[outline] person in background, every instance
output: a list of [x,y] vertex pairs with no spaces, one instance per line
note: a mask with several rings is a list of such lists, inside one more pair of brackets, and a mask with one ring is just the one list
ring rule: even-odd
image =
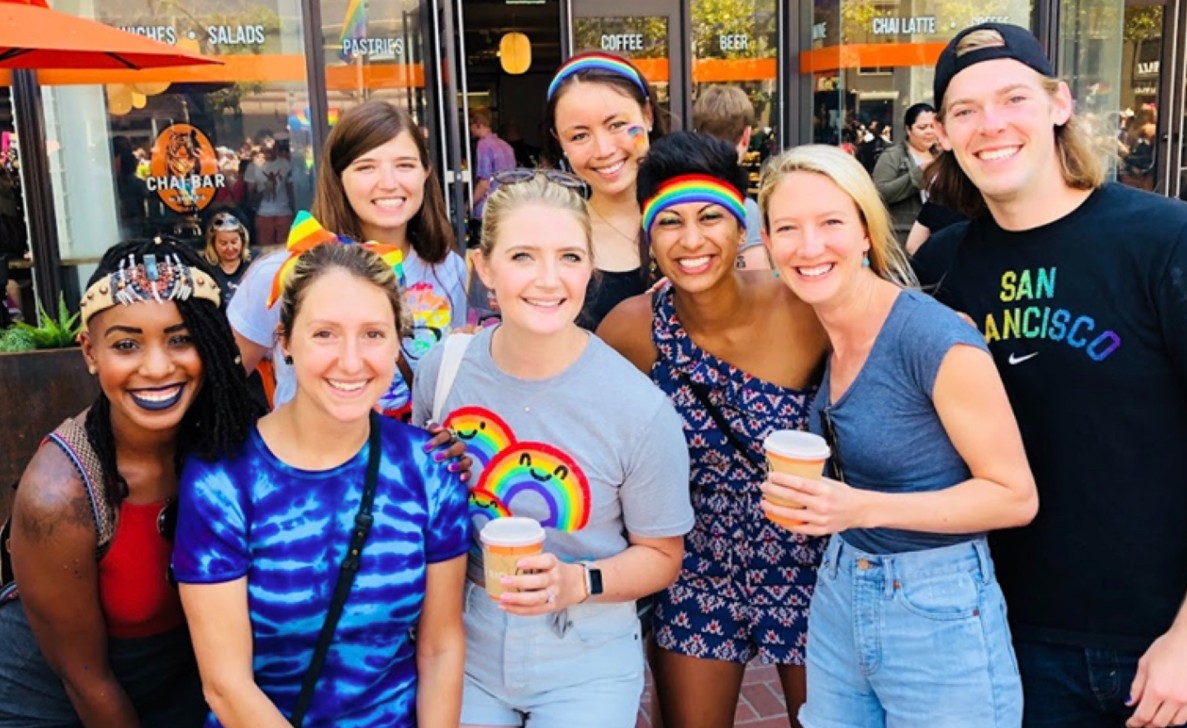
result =
[[904,117],[905,138],[902,142],[887,146],[878,158],[873,170],[872,177],[879,193],[890,212],[893,231],[900,244],[905,244],[922,206],[927,199],[924,171],[934,158],[937,139],[935,128],[935,108],[925,103],[916,103],[907,108]]
[[140,728],[198,728],[208,714],[178,593],[168,574],[176,520],[180,463],[184,458],[236,453],[257,416],[220,303],[219,287],[198,253],[182,243],[161,239],[124,242],[107,250],[90,280],[82,302],[81,352],[101,392],[90,408],[65,422],[39,447],[16,489],[10,542],[15,581],[0,594],[0,715],[3,728],[45,728],[65,726]]
[[215,277],[221,289],[224,308],[230,300],[247,270],[251,256],[249,249],[249,234],[245,225],[229,212],[219,212],[212,217],[206,229],[204,256],[207,262],[213,266]]
[[767,271],[739,270],[733,262],[746,234],[742,189],[748,179],[732,144],[703,134],[673,133],[655,142],[640,168],[637,188],[651,250],[668,283],[655,292],[626,300],[605,317],[597,333],[667,393],[683,422],[691,469],[689,485],[695,517],[677,581],[658,596],[654,620],[656,650],[652,663],[663,721],[674,728],[727,728],[733,725],[745,668],[753,660],[777,666],[791,724],[804,700],[804,652],[809,604],[824,541],[787,531],[765,518],[759,507],[764,471],[762,440],[775,429],[804,429],[828,340],[813,311]]
[[[575,325],[593,269],[588,212],[577,190],[581,181],[565,173],[522,170],[517,180],[504,176],[488,203],[476,269],[497,298],[503,321],[476,334],[466,347],[452,383],[438,405],[460,437],[470,442],[481,469],[470,497],[475,532],[491,519],[509,515],[534,518],[547,528],[544,553],[519,559],[521,575],[502,577],[505,590],[497,601],[487,596],[481,550],[473,544],[465,590],[466,674],[461,723],[468,728],[527,725],[532,728],[633,728],[644,683],[644,660],[635,600],[669,585],[679,570],[683,536],[693,524],[688,492],[688,462],[679,418],[665,396],[599,338]],[[435,405],[444,347],[425,359],[416,382],[414,422],[426,422]]]
[[[1007,393],[979,334],[952,311],[916,289],[906,256],[890,232],[888,215],[869,176],[855,159],[833,146],[807,145],[786,152],[765,168],[759,199],[767,224],[764,236],[783,283],[816,311],[832,346],[808,424],[831,449],[832,478],[813,479],[772,471],[763,487],[763,510],[800,534],[831,535],[819,570],[808,623],[807,700],[798,717],[806,728],[905,726],[1018,727],[1022,711],[1022,692],[1006,621],[1005,604],[986,541],[986,531],[1023,526],[1034,518],[1039,502]],[[894,422],[895,438],[886,437],[886,423]]]
[[641,72],[626,59],[605,53],[589,52],[573,56],[559,68],[549,86],[545,117],[552,143],[558,147],[568,168],[590,187],[588,202],[591,215],[593,256],[598,274],[586,292],[587,299],[577,324],[594,331],[604,316],[620,301],[643,292],[650,281],[649,256],[640,233],[641,215],[634,191],[638,167],[652,142],[664,134],[668,121],[656,104],[654,93]]
[[1018,417],[1043,503],[1042,514],[1028,527],[994,535],[993,551],[1007,598],[1025,699],[1024,726],[1073,728],[1160,727],[1187,724],[1187,539],[1183,527],[1187,496],[1187,304],[1180,272],[1187,269],[1187,205],[1107,181],[1098,147],[1065,82],[1058,79],[1038,40],[1026,28],[989,22],[960,31],[940,54],[934,80],[943,152],[934,164],[933,195],[971,219],[934,234],[915,254],[913,262],[922,282],[934,287],[939,300],[973,317],[992,353]]
[[[429,159],[424,138],[408,113],[388,103],[377,101],[360,104],[344,113],[329,135],[318,166],[318,182],[312,211],[314,222],[290,235],[295,243],[317,225],[351,240],[398,248],[406,312],[412,323],[403,330],[401,377],[394,380],[380,404],[390,415],[405,418],[411,413],[410,381],[419,361],[449,330],[466,325],[466,264],[454,250],[454,236],[445,212],[443,192]],[[275,351],[279,309],[269,305],[280,268],[292,256],[285,252],[261,257],[251,266],[227,312],[242,352],[244,366],[251,372],[270,352],[275,384],[273,407],[290,400],[296,388],[291,369]]]
[[274,137],[268,133],[261,142],[262,159],[253,162],[246,172],[251,198],[257,203],[255,211],[256,239],[257,245],[264,247],[283,245],[288,231],[294,219],[292,173],[288,150],[289,141],[287,135]]
[[[206,727],[281,728],[291,723],[341,576],[349,567],[353,531],[365,520],[366,535],[359,551],[351,551],[357,572],[333,629],[307,703],[307,726],[454,728],[458,725],[465,643],[461,614],[466,555],[470,542],[466,490],[449,466],[425,451],[430,445],[427,432],[380,416],[372,411],[394,376],[400,344],[401,296],[391,265],[360,244],[324,243],[305,251],[287,272],[281,304],[280,343],[297,376],[297,391],[291,400],[259,420],[239,455],[212,461],[192,460],[184,467],[174,564],[206,695],[213,713]],[[363,496],[369,480],[373,502]]]
[[517,165],[515,152],[509,144],[498,136],[493,129],[490,111],[483,108],[472,108],[469,117],[469,128],[471,136],[476,140],[472,213],[470,218],[471,228],[471,246],[475,245],[476,235],[480,237],[481,231],[481,223],[485,202],[495,185],[491,179],[500,172],[514,169]]
[[[694,130],[715,137],[733,145],[737,151],[740,163],[748,151],[756,114],[753,105],[745,92],[735,86],[711,85],[700,92],[693,109]],[[761,216],[756,202],[747,195],[743,200],[746,212],[745,227],[745,239],[738,252],[737,267],[744,268],[771,269],[770,263],[761,239]],[[748,188],[742,187],[743,195]]]

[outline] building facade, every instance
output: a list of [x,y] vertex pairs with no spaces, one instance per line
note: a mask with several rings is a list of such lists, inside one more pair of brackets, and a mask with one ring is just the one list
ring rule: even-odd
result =
[[524,164],[547,162],[550,156],[542,116],[546,84],[562,59],[582,49],[602,49],[633,58],[654,85],[675,129],[687,125],[698,90],[708,83],[737,84],[749,94],[759,114],[749,157],[756,181],[760,161],[787,146],[808,142],[841,144],[877,125],[899,140],[906,106],[931,99],[932,65],[946,41],[966,25],[993,19],[1028,26],[1044,41],[1109,155],[1118,180],[1173,197],[1187,197],[1187,149],[1184,138],[1187,0],[561,0],[186,0],[58,0],[53,7],[218,58],[222,65],[147,71],[51,71],[0,75],[0,215],[0,256],[24,315],[31,316],[35,287],[43,300],[74,297],[104,249],[122,238],[167,233],[201,244],[203,226],[217,210],[231,209],[255,234],[259,217],[274,218],[310,206],[321,144],[339,114],[368,99],[383,99],[407,108],[423,125],[460,239],[464,237],[472,144],[465,121],[469,107],[486,107]]

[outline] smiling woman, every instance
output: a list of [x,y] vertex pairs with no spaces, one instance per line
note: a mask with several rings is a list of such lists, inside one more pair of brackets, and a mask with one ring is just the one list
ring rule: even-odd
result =
[[203,457],[236,452],[255,416],[230,331],[220,309],[220,294],[211,271],[188,246],[162,241],[125,243],[106,253],[82,300],[82,352],[103,393],[87,412],[63,424],[39,450],[23,476],[14,507],[11,549],[19,598],[0,599],[0,636],[7,648],[0,652],[0,726],[97,725],[200,726],[206,712],[177,592],[167,578],[180,462],[188,453]]
[[391,265],[364,246],[326,243],[302,253],[286,280],[280,307],[280,346],[296,375],[294,398],[260,420],[239,458],[188,464],[182,475],[182,504],[174,562],[206,693],[215,716],[207,725],[266,727],[300,725],[302,715],[315,725],[389,726],[413,724],[438,728],[458,725],[464,645],[460,598],[469,533],[466,494],[454,467],[428,452],[430,434],[372,412],[394,376],[400,344],[401,297]]

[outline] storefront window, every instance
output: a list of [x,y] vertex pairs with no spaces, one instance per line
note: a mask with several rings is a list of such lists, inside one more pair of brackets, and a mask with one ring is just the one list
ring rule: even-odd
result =
[[1085,122],[1098,142],[1103,156],[1109,165],[1111,174],[1115,174],[1118,148],[1119,113],[1123,108],[1121,104],[1122,33],[1125,10],[1124,4],[1115,0],[1076,0],[1062,4],[1060,35],[1076,42],[1062,43],[1058,67],[1059,75],[1068,81],[1075,99],[1077,115]]
[[737,86],[746,92],[756,110],[756,122],[751,139],[750,151],[745,161],[750,171],[752,186],[756,186],[761,162],[781,148],[777,108],[778,19],[775,0],[693,0],[691,6],[692,34],[692,86],[694,99],[706,85],[722,83]]
[[1154,190],[1157,174],[1158,116],[1161,81],[1162,37],[1164,17],[1164,6],[1139,4],[1129,2],[1125,9],[1121,71],[1120,98],[1117,112],[1109,118],[1117,137],[1118,165],[1118,181],[1146,190]]
[[202,247],[205,225],[217,211],[228,210],[248,227],[253,248],[283,244],[295,210],[309,205],[313,175],[310,131],[295,121],[308,102],[300,0],[265,0],[232,10],[217,0],[196,0],[187,4],[161,4],[145,0],[123,0],[96,7],[86,0],[66,0],[55,7],[222,60],[223,64],[147,71],[47,71],[40,73],[50,168],[62,264],[84,279],[107,247],[124,238],[168,234]]
[[813,92],[813,140],[819,143],[840,144],[852,150],[881,137],[885,143],[903,139],[903,114],[912,103],[931,102],[935,62],[946,43],[962,29],[976,23],[995,21],[1030,27],[1034,0],[815,0],[812,33],[812,49],[801,53],[800,71],[811,75]]
[[420,17],[420,0],[321,0],[323,46],[325,50],[325,80],[329,105],[329,121],[332,126],[340,113],[368,99],[381,99],[406,109],[422,124],[427,103],[425,86],[423,33]]

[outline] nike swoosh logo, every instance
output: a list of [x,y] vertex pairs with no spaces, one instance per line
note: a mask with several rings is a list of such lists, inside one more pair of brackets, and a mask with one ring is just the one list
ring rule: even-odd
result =
[[1011,353],[1008,358],[1008,363],[1011,365],[1016,365],[1033,358],[1039,354],[1039,352],[1032,352],[1032,353],[1020,356]]

